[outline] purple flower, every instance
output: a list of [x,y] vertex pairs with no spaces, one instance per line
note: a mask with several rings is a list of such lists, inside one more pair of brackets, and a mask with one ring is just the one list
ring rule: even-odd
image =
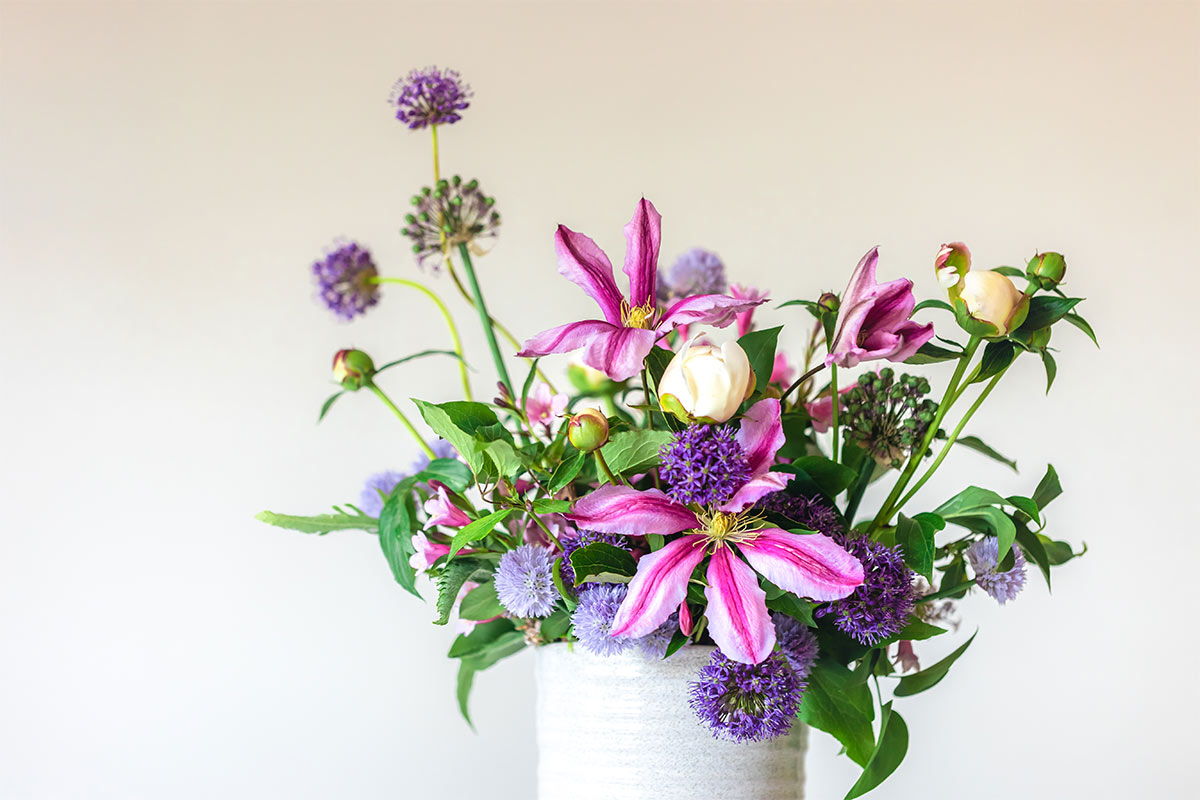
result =
[[665,657],[667,649],[675,634],[679,629],[679,615],[676,611],[665,622],[652,632],[640,638],[633,640],[635,646],[644,658],[651,660],[659,660]]
[[377,473],[369,477],[365,483],[360,495],[359,507],[364,513],[377,518],[381,513],[385,501],[397,484],[407,476],[403,473],[389,470]]
[[790,729],[800,703],[801,695],[806,685],[791,668],[783,654],[776,651],[759,664],[745,664],[729,659],[719,650],[714,653],[709,664],[701,668],[695,681],[690,684],[690,704],[699,718],[711,728],[715,737],[741,742],[766,740],[785,735]]
[[620,605],[627,593],[627,587],[623,584],[604,584],[595,586],[587,592],[581,593],[578,605],[572,615],[572,623],[575,635],[582,647],[594,654],[607,657],[624,652],[632,643],[632,639],[611,636],[613,620]]
[[559,596],[554,584],[552,575],[553,555],[547,548],[531,545],[523,545],[505,553],[500,560],[494,579],[497,596],[500,602],[512,615],[522,618],[545,617],[552,613]]
[[899,363],[910,357],[934,336],[933,324],[921,325],[908,319],[916,306],[911,281],[903,278],[883,284],[877,283],[875,275],[879,248],[873,248],[859,262],[841,299],[834,337],[825,364],[851,368],[863,361],[885,359]]
[[657,296],[660,301],[666,302],[672,298],[686,298],[694,295],[717,294],[724,294],[727,288],[726,273],[724,264],[716,253],[697,247],[689,250],[680,255],[665,273],[657,288]]
[[472,245],[493,240],[498,236],[500,216],[495,209],[495,199],[482,193],[476,180],[464,181],[456,175],[451,178],[440,180],[435,187],[425,187],[410,199],[415,210],[405,216],[406,226],[400,231],[413,242],[412,249],[419,267],[437,272],[443,263],[446,251],[462,244]]
[[463,81],[458,71],[431,66],[424,69],[414,69],[394,86],[389,102],[397,107],[396,118],[414,130],[433,125],[451,124],[462,118],[458,112],[468,108],[472,90]]
[[[428,442],[436,457],[440,459],[447,458],[457,458],[458,454],[455,448],[446,440],[440,438]],[[410,467],[410,474],[416,474],[426,469],[430,465],[431,460],[427,454],[422,450],[420,454],[415,458]]]
[[799,679],[806,679],[818,655],[818,642],[816,636],[811,629],[797,619],[775,611],[772,615],[780,650]]
[[323,260],[314,263],[312,268],[320,298],[334,314],[349,321],[379,301],[379,286],[371,281],[379,275],[369,252],[355,242],[337,245]]
[[829,503],[819,496],[793,496],[784,491],[779,491],[764,497],[758,504],[755,510],[776,515],[805,528],[832,537],[838,536],[844,532],[844,526],[836,511]]
[[577,550],[585,546],[596,543],[605,543],[628,551],[632,550],[625,537],[617,534],[586,530],[580,530],[575,535],[561,537],[562,553],[561,575],[564,585],[573,588],[577,591],[589,590],[602,584],[591,582],[575,585],[575,573],[570,561],[571,555]]
[[818,617],[833,615],[835,625],[843,632],[865,645],[873,645],[897,633],[904,628],[913,609],[917,595],[913,582],[914,573],[905,565],[900,550],[862,537],[844,539],[845,549],[862,563],[864,571],[864,582],[848,597],[830,603],[815,612]]
[[660,453],[661,460],[660,477],[669,484],[667,495],[679,503],[722,504],[729,500],[750,479],[750,468],[745,454],[737,440],[737,431],[731,426],[716,426],[695,424],[674,435],[672,441],[662,447]]
[[1015,562],[1013,567],[1006,571],[998,571],[998,538],[993,536],[989,536],[967,547],[966,553],[975,575],[976,584],[999,603],[1003,604],[1012,599],[1023,589],[1026,577],[1026,560],[1019,548],[1013,548]]

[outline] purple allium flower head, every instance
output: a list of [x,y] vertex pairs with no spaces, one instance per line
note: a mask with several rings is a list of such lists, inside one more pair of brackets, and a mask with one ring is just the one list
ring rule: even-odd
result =
[[378,272],[369,252],[355,242],[336,245],[322,260],[314,263],[312,268],[321,301],[336,315],[349,321],[379,301],[379,286],[370,280],[378,276]]
[[669,484],[668,495],[679,503],[721,504],[729,499],[750,479],[750,468],[745,454],[736,439],[736,430],[731,426],[716,426],[693,424],[683,431],[675,434],[672,441],[663,446],[660,451],[661,460],[660,477]]
[[816,636],[810,628],[795,618],[775,611],[772,617],[780,648],[789,665],[800,679],[806,679],[818,655],[818,642]]
[[917,595],[913,582],[914,573],[904,563],[901,550],[862,537],[846,538],[836,537],[848,552],[860,560],[864,568],[864,582],[849,597],[829,603],[815,612],[818,617],[833,615],[835,624],[840,630],[864,645],[873,645],[897,633],[904,628],[913,609]]
[[470,245],[494,239],[498,236],[500,217],[495,208],[495,199],[482,193],[476,180],[464,181],[456,174],[453,178],[440,180],[434,187],[425,187],[410,199],[415,210],[405,216],[406,226],[400,231],[413,242],[412,248],[419,266],[436,272],[444,261],[446,251],[462,244]]
[[365,513],[371,516],[377,517],[381,514],[385,499],[392,491],[398,483],[406,477],[405,473],[390,470],[377,473],[369,477],[365,483],[360,495],[359,508]]
[[627,586],[623,584],[601,584],[580,595],[579,603],[572,615],[572,623],[575,635],[583,647],[590,652],[606,657],[624,652],[633,642],[628,638],[623,636],[611,637],[612,623],[619,607],[627,595]]
[[808,529],[832,537],[842,534],[845,529],[837,513],[829,503],[819,496],[805,497],[791,495],[784,491],[779,491],[766,496],[756,505],[756,511],[774,514]]
[[559,595],[554,585],[552,574],[553,554],[546,548],[533,545],[523,545],[505,553],[501,558],[494,579],[498,600],[512,615],[521,618],[547,617],[552,613]]
[[679,612],[674,612],[665,622],[652,632],[641,638],[634,640],[634,644],[643,657],[650,660],[658,660],[664,658],[668,647],[674,635],[679,629]]
[[575,585],[575,573],[570,561],[571,555],[577,550],[585,546],[596,543],[602,543],[609,544],[627,551],[632,549],[624,536],[618,534],[606,533],[588,530],[581,530],[574,535],[561,537],[562,553],[561,575],[564,585],[571,587],[578,591],[584,591],[602,585],[595,582],[586,582],[579,585]]
[[993,536],[989,536],[967,547],[966,553],[975,575],[976,584],[999,603],[1003,604],[1012,599],[1022,590],[1026,579],[1026,559],[1019,548],[1013,548],[1015,558],[1014,567],[1006,571],[998,571],[998,538]]
[[[427,442],[438,459],[446,458],[457,458],[458,454],[456,450],[447,440],[441,438]],[[410,474],[415,474],[420,472],[427,468],[431,462],[430,457],[422,450],[412,463],[410,467]]]
[[727,288],[725,266],[716,253],[700,248],[692,248],[679,256],[668,271],[660,278],[657,291],[659,301],[665,302],[672,298],[684,298],[696,295],[723,294]]
[[459,112],[468,108],[472,90],[462,79],[458,71],[431,66],[423,69],[415,69],[395,84],[388,102],[396,107],[396,118],[414,130],[433,125],[451,124],[462,118]]
[[733,661],[717,650],[709,664],[701,668],[695,681],[690,684],[690,704],[699,718],[711,728],[715,737],[741,742],[771,739],[785,734],[791,729],[806,683],[797,676],[781,652],[776,651],[759,664],[746,664]]

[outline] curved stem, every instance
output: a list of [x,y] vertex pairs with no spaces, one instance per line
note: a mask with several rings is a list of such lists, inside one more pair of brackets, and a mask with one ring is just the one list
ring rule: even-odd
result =
[[615,486],[620,485],[620,481],[614,476],[607,463],[600,451],[600,449],[596,449],[593,453],[598,465],[601,469],[611,484]]
[[462,343],[456,326],[448,309],[438,295],[421,283],[401,278],[390,278],[376,277],[370,281],[377,284],[393,284],[406,286],[418,290],[433,302],[442,314],[448,328],[454,346],[454,350],[459,357],[459,369],[465,397],[468,401],[473,400],[472,396]]
[[514,399],[518,397],[513,390],[513,385],[495,336],[494,325],[488,313],[466,243],[459,243],[459,251],[463,265],[475,302],[476,309],[479,315],[484,331],[499,377],[508,391],[509,397]]
[[815,367],[809,370],[802,375],[784,391],[780,399],[782,403],[791,394],[795,391],[805,382],[815,375],[825,367],[824,363],[820,363]]
[[412,424],[408,418],[377,385],[371,382],[367,386],[396,415],[421,446],[428,457],[432,460],[438,457],[429,445]]

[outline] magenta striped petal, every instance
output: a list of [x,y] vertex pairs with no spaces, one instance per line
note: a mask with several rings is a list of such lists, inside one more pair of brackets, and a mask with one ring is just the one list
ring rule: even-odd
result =
[[606,320],[613,325],[620,325],[622,296],[615,282],[612,265],[605,253],[588,237],[560,225],[555,233],[555,242],[559,273],[579,286],[600,306]]
[[676,327],[691,324],[703,324],[718,327],[724,327],[735,321],[738,314],[752,309],[764,301],[743,300],[719,294],[693,296],[678,301],[668,309],[657,326],[658,333],[666,333]]
[[603,372],[614,381],[626,380],[636,375],[641,371],[646,358],[654,346],[657,335],[653,330],[622,327],[618,327],[593,339],[582,356],[584,363],[593,368]]
[[785,442],[785,437],[782,429],[780,400],[773,398],[768,398],[759,401],[751,407],[741,421],[737,439],[746,457],[752,475],[764,473],[774,465],[776,453]]
[[881,284],[876,282],[876,268],[878,260],[878,248],[873,248],[859,262],[842,297],[834,339],[825,363],[851,368],[863,361],[883,359],[902,362],[934,336],[933,325],[922,325],[908,320],[915,306],[911,281],[903,278]]
[[636,574],[629,585],[627,596],[618,609],[612,624],[611,635],[622,635],[635,638],[647,635],[660,626],[686,598],[689,577],[705,556],[705,537],[697,535],[688,535],[672,541],[661,549],[641,557]]
[[862,563],[846,551],[831,538],[818,533],[802,535],[775,529],[758,530],[756,538],[739,542],[738,547],[752,567],[777,586],[796,595],[820,601],[836,600],[850,595],[863,581],[864,575]]
[[775,631],[765,604],[765,593],[759,586],[753,570],[738,559],[729,547],[718,547],[712,556],[707,572],[709,586],[704,590],[708,601],[706,614],[709,621],[708,631],[720,649],[728,658],[743,663],[754,664],[763,661],[771,652],[775,644]]
[[629,279],[630,293],[629,302],[632,307],[647,306],[653,307],[656,301],[657,264],[661,237],[661,216],[650,202],[643,197],[640,201],[631,220],[624,228],[626,251],[623,270]]
[[533,357],[556,353],[570,352],[591,345],[600,337],[604,337],[622,329],[618,326],[597,319],[570,323],[538,333],[526,341],[522,350],[517,355],[521,357]]
[[616,486],[609,484],[576,501],[572,512],[564,515],[580,528],[602,532],[639,536],[650,534],[668,535],[699,527],[699,522],[694,514],[684,506],[675,502],[660,490],[654,489],[640,491],[624,486]]
[[731,498],[719,507],[720,511],[735,512],[741,512],[748,508],[760,499],[770,494],[784,489],[795,476],[791,473],[779,472],[768,472],[753,477],[746,483],[741,486]]

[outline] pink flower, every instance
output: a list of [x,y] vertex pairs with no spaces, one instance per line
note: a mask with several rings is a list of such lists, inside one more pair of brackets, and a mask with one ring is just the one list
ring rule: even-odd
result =
[[[829,430],[832,424],[832,396],[827,393],[822,395],[815,400],[806,404],[805,408],[810,417],[814,432],[823,433]],[[839,390],[839,398],[854,388],[858,384],[852,383]],[[839,414],[843,408],[839,404]]]
[[449,545],[431,542],[423,531],[418,531],[411,536],[414,552],[410,559],[410,565],[418,571],[425,571],[440,557],[449,553],[450,549]]
[[859,262],[841,299],[834,338],[825,364],[851,368],[863,361],[883,359],[900,363],[911,356],[934,335],[933,324],[921,325],[908,319],[915,306],[911,281],[903,278],[883,284],[877,283],[875,275],[878,258],[878,248],[873,248]]
[[661,234],[661,217],[650,202],[642,198],[631,221],[624,229],[627,246],[623,270],[629,278],[630,296],[624,297],[616,285],[610,260],[592,239],[560,225],[555,236],[559,273],[581,287],[600,306],[604,319],[575,322],[542,332],[529,339],[518,356],[532,357],[584,349],[582,361],[617,381],[625,380],[639,373],[646,357],[659,339],[673,329],[688,324],[707,324],[722,328],[734,321],[736,314],[756,304],[717,294],[701,295],[681,299],[662,312],[656,305],[657,264]]
[[438,481],[430,481],[429,486],[437,492],[426,500],[423,507],[428,518],[427,524],[431,526],[436,525],[455,528],[462,528],[471,522],[471,518],[464,512],[450,502],[445,485]]
[[794,372],[793,368],[789,363],[784,353],[781,352],[776,354],[769,382],[784,387],[790,386]]
[[916,671],[920,669],[919,661],[914,651],[911,640],[902,640],[897,643],[897,651],[895,657],[895,662],[901,672],[905,672]]
[[751,469],[751,478],[727,503],[698,512],[675,501],[657,489],[638,491],[628,487],[607,485],[578,501],[569,517],[579,528],[638,536],[652,533],[666,536],[684,533],[658,550],[642,556],[628,592],[613,621],[612,634],[636,638],[654,631],[684,602],[691,573],[708,557],[706,598],[710,634],[725,655],[742,663],[759,663],[769,655],[775,643],[775,631],[755,574],[759,573],[784,590],[819,601],[846,598],[863,580],[863,565],[829,537],[820,534],[800,535],[773,528],[756,528],[757,519],[742,513],[761,497],[784,487],[791,475],[768,472],[783,441],[779,400],[765,399],[754,405],[743,419],[738,437]]
[[567,395],[561,394],[553,394],[549,386],[545,383],[539,383],[526,399],[525,410],[530,425],[541,424],[548,430],[555,419],[565,411],[569,399]]
[[[729,291],[731,296],[737,299],[753,302],[756,306],[768,299],[768,293],[755,288],[738,285],[731,285]],[[736,317],[737,328],[739,339],[751,330],[754,310],[753,306],[746,310],[738,313]]]

